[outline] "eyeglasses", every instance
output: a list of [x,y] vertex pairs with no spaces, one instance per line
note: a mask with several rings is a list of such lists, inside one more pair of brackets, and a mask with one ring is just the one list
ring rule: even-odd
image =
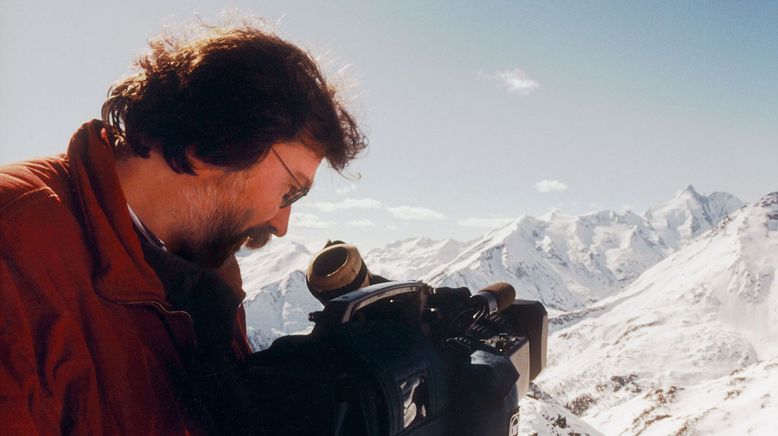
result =
[[280,156],[272,146],[270,149],[294,181],[297,186],[289,190],[283,197],[279,207],[282,209],[288,207],[309,193],[310,188],[301,184]]

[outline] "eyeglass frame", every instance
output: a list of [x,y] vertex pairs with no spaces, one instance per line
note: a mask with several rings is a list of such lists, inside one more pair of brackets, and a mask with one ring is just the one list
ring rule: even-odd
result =
[[310,187],[303,185],[297,178],[281,157],[277,152],[273,146],[270,149],[294,181],[297,186],[293,187],[296,190],[285,193],[280,204],[279,208],[282,209],[286,208],[305,196],[310,192]]

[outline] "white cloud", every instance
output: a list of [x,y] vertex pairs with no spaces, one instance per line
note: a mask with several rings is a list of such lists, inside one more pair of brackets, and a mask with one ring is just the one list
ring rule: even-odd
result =
[[407,206],[398,206],[396,207],[388,207],[387,210],[396,218],[403,220],[411,220],[434,221],[445,219],[445,215],[427,208]]
[[381,208],[382,204],[380,201],[368,198],[358,199],[347,198],[337,203],[329,202],[316,202],[309,205],[323,212],[333,212],[337,210],[352,209],[358,208],[373,209]]
[[557,180],[548,180],[544,179],[536,183],[535,187],[539,192],[544,193],[552,192],[557,191],[564,191],[568,189],[568,186],[564,183]]
[[392,230],[398,230],[399,228],[398,226],[394,225],[387,225],[387,229]]
[[376,225],[370,220],[366,219],[361,219],[359,220],[354,220],[347,222],[348,225],[356,227],[371,227]]
[[340,195],[344,195],[351,192],[355,191],[357,188],[356,184],[353,183],[347,186],[335,189],[336,194]]
[[488,218],[468,217],[468,218],[458,221],[459,225],[467,227],[494,229],[502,227],[514,221],[514,218]]
[[540,88],[540,83],[532,79],[521,69],[517,68],[515,69],[498,71],[492,74],[480,73],[480,75],[488,79],[499,81],[505,87],[508,92],[523,95],[528,95]]
[[308,213],[296,213],[291,214],[290,219],[290,227],[319,229],[329,227],[332,223],[323,220],[314,214]]

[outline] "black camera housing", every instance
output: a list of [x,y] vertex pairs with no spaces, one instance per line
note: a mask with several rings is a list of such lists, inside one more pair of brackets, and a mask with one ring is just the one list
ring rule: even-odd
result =
[[279,338],[268,349],[251,355],[241,374],[256,412],[254,428],[267,429],[267,434],[361,436],[503,435],[518,434],[518,401],[527,391],[530,383],[546,365],[547,313],[542,304],[534,301],[518,300],[501,311],[479,317],[466,331],[452,330],[452,322],[467,309],[472,296],[467,288],[432,288],[421,281],[379,283],[352,291],[326,302],[323,310],[309,315],[316,325],[310,335],[292,335]]

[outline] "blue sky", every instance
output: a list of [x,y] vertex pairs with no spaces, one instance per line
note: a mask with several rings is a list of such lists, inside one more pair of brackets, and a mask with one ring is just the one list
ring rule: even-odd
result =
[[235,8],[279,22],[278,33],[326,58],[328,72],[346,65],[352,105],[368,130],[372,147],[351,169],[363,177],[355,183],[325,169],[317,175],[317,189],[297,206],[290,238],[311,242],[329,237],[355,241],[365,248],[416,235],[470,239],[504,220],[524,214],[538,215],[554,207],[573,213],[628,206],[639,212],[691,183],[701,192],[728,191],[750,202],[778,188],[778,2],[585,2],[461,2],[256,1],[250,2],[50,2],[4,0],[0,7],[0,164],[63,151],[71,133],[85,120],[96,117],[109,84],[128,71],[133,59],[162,25],[190,21],[195,13],[212,22],[221,10]]

